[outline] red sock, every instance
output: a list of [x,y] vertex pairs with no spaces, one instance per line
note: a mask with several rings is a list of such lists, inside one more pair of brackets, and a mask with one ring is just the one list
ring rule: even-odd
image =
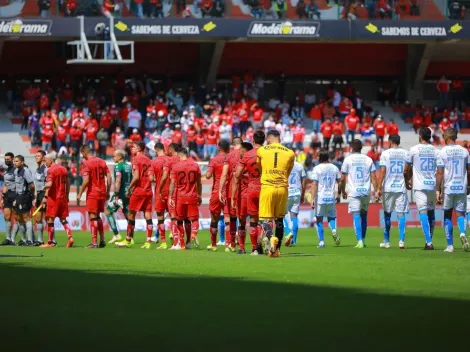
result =
[[151,241],[151,238],[153,234],[153,224],[147,224],[146,229],[146,234],[147,236],[146,241],[149,242]]
[[258,231],[258,227],[256,226],[251,226],[250,224],[250,239],[253,251],[257,249]]
[[236,219],[234,220],[230,220],[230,241],[232,248],[235,248],[236,246],[236,239],[237,227],[237,223]]
[[159,223],[158,225],[158,229],[160,237],[163,243],[165,243],[166,242],[165,225],[164,223]]
[[63,225],[67,235],[68,239],[71,239],[72,237],[72,231],[68,223]]
[[191,222],[191,238],[193,238],[197,237],[199,228],[199,220],[196,220]]
[[184,226],[186,237],[186,243],[190,243],[191,237],[191,222],[189,220],[184,222]]
[[229,247],[231,243],[231,234],[230,223],[225,223],[225,241],[226,247]]
[[93,245],[97,245],[98,227],[98,225],[97,220],[92,220],[90,224],[92,237],[92,243]]
[[217,224],[215,226],[211,226],[210,229],[211,240],[211,244],[214,248],[216,246],[217,240],[218,227]]
[[239,245],[241,250],[244,250],[245,248],[246,235],[246,231],[245,227],[241,227],[241,225],[238,230],[239,240]]
[[133,221],[128,221],[127,232],[126,236],[127,235],[126,239],[127,241],[131,241],[131,240],[134,236],[135,222]]
[[175,219],[171,219],[171,222],[170,229],[173,235],[173,245],[174,245],[178,244],[179,240],[179,236],[178,238],[178,241],[175,240],[175,233],[178,232],[176,221]]
[[55,230],[54,225],[53,223],[49,224],[48,225],[48,241],[49,243],[53,243],[54,234]]
[[184,225],[182,224],[178,224],[178,231],[180,234],[179,239],[181,248],[185,248],[186,242],[185,244],[184,229]]
[[97,227],[100,238],[100,241],[105,241],[104,232],[103,223],[101,218],[100,217],[97,221]]

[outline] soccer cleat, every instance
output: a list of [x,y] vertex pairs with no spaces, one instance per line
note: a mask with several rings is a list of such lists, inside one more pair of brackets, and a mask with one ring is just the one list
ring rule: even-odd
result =
[[73,238],[69,238],[67,244],[66,243],[66,248],[70,248],[72,247],[74,243],[74,239]]
[[380,243],[380,248],[384,248],[388,249],[391,248],[390,243],[388,242],[384,242]]
[[159,243],[159,238],[155,236],[154,235],[151,239],[151,242],[154,243]]
[[434,250],[434,247],[432,243],[428,244],[426,244],[424,248],[424,250]]
[[85,248],[93,249],[98,248],[98,245],[96,244],[90,244]]
[[339,235],[338,235],[336,230],[332,230],[332,236],[337,247],[338,246],[339,246],[341,241]]
[[13,245],[15,244],[11,241],[12,240],[6,239],[1,243],[2,246],[6,246]]
[[241,249],[237,251],[237,254],[246,254],[246,250],[245,249]]
[[362,241],[359,241],[355,247],[353,248],[357,248],[361,249],[366,247],[365,246]]
[[114,237],[107,243],[112,244],[123,240],[122,239],[122,238],[120,234],[116,235],[112,236]]
[[26,246],[27,244],[25,241],[21,240],[17,243],[17,246]]
[[228,253],[232,252],[230,247],[226,247],[225,250],[226,253]]
[[197,236],[195,236],[191,238],[191,245],[193,249],[199,249],[200,247],[200,246]]
[[454,252],[454,248],[451,244],[450,246],[447,246],[445,250],[443,251],[445,252],[452,253]]
[[399,248],[401,249],[405,249],[405,245],[404,241],[399,241]]
[[101,240],[98,246],[100,248],[105,248],[106,246],[106,241],[103,240],[102,242]]
[[186,243],[185,245],[185,249],[191,249],[191,244],[190,243]]
[[166,242],[162,242],[160,246],[155,249],[160,250],[166,250],[167,248],[167,244]]
[[169,234],[169,239],[172,240],[173,240],[173,234],[171,231]]
[[28,247],[34,246],[34,243],[33,242],[28,240],[28,242],[27,240],[25,246],[30,246]]
[[322,240],[318,245],[317,248],[325,248],[325,244]]
[[278,250],[277,251],[277,246],[279,242],[279,240],[276,236],[272,236],[270,239],[271,249],[270,251],[272,255],[272,257],[276,257],[275,255]]
[[151,247],[151,242],[147,241],[140,247],[143,249],[150,249]]
[[286,238],[285,242],[285,246],[289,247],[290,246],[291,246],[293,235],[294,234],[289,234]]
[[269,240],[265,235],[262,239],[261,245],[262,247],[262,251],[266,256],[271,250],[271,244]]
[[218,241],[216,245],[219,246],[225,246],[225,241]]
[[467,238],[465,234],[461,234],[460,237],[460,238],[464,251],[469,251],[469,244]]
[[253,256],[258,256],[259,254],[257,250],[253,250],[251,254]]
[[37,241],[33,243],[33,246],[38,247],[44,244],[44,242],[41,242]]
[[180,250],[182,249],[180,245],[178,244],[179,245],[174,245],[168,250]]
[[280,252],[281,251],[277,249],[274,253],[273,256],[275,258],[279,258],[281,256]]
[[56,246],[52,243],[48,243],[41,245],[40,248],[53,248]]
[[115,241],[115,245],[121,248],[130,248],[132,245],[133,244],[132,241],[122,240],[124,241],[116,242]]
[[217,251],[217,246],[208,245],[207,248],[207,250],[211,251],[215,251],[213,252]]

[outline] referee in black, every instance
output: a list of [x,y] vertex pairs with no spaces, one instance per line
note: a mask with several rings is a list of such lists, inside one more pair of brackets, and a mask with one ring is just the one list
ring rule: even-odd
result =
[[13,211],[16,194],[14,158],[14,154],[8,151],[4,156],[6,168],[4,174],[4,183],[0,200],[0,208],[3,208],[3,212],[4,216],[5,224],[6,239],[2,243],[2,245],[14,245],[14,238],[12,232],[12,217],[14,217]]
[[18,155],[14,158],[15,170],[15,182],[16,194],[14,211],[17,215],[19,225],[22,233],[26,230],[27,236],[27,240],[25,244],[28,246],[32,246],[34,242],[33,228],[31,218],[31,212],[35,191],[34,179],[31,170],[24,164],[24,158],[22,155]]
[[[36,194],[35,199],[33,203],[36,209],[40,207],[44,197],[44,190],[46,181],[47,173],[47,167],[45,163],[45,157],[46,153],[42,150],[40,150],[35,154],[35,159],[37,163],[37,168],[34,174],[34,182]],[[36,225],[37,231],[37,241],[33,243],[36,247],[44,244],[43,236],[44,226],[43,222],[44,218],[45,210],[44,206],[35,216],[34,221]]]

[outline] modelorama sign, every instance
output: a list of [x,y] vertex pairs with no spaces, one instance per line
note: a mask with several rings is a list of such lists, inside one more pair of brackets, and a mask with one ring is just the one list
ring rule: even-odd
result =
[[319,36],[320,23],[311,21],[311,22],[301,21],[303,22],[277,21],[278,22],[267,21],[255,22],[257,21],[251,23],[248,32],[247,36],[264,36],[275,37],[279,36],[286,37],[315,37]]
[[9,20],[0,20],[0,35],[19,36],[45,36],[51,34],[52,20],[36,19],[21,19],[17,19]]

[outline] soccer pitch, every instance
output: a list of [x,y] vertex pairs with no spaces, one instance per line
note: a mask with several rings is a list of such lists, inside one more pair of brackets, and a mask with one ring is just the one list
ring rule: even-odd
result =
[[[92,350],[138,350],[150,348],[168,350],[336,350],[386,351],[407,350],[449,350],[467,345],[470,310],[470,253],[463,252],[456,234],[456,253],[444,253],[445,239],[442,229],[437,227],[434,239],[436,251],[423,251],[424,241],[420,229],[407,229],[406,251],[398,249],[397,229],[392,230],[392,249],[381,249],[382,229],[369,229],[366,249],[354,249],[355,237],[352,229],[339,229],[343,245],[335,247],[331,237],[326,237],[326,249],[316,249],[317,239],[313,229],[300,231],[297,248],[282,248],[282,258],[257,257],[227,253],[220,247],[218,252],[209,252],[205,249],[174,252],[141,249],[145,234],[141,232],[136,233],[136,245],[130,249],[120,249],[110,245],[104,249],[80,249],[90,241],[90,233],[74,233],[77,248],[65,249],[65,235],[58,233],[60,248],[50,249],[15,247],[0,247],[1,303],[0,325],[4,338],[0,344],[2,350]],[[202,249],[209,243],[208,231],[202,231],[199,236]]]

